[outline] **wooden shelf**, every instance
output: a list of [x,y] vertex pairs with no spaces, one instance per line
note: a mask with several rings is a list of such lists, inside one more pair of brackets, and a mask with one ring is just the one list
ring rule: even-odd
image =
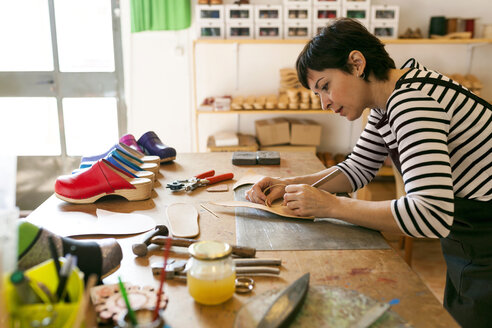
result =
[[[234,43],[243,44],[305,44],[311,39],[198,39],[193,42],[198,44],[202,43],[209,44],[236,44]],[[383,43],[388,44],[469,44],[492,43],[492,39],[486,39],[482,38],[478,39],[431,39],[424,38],[420,39],[386,39],[382,40]]]
[[240,110],[218,111],[212,111],[198,110],[196,114],[254,114],[280,114],[278,113],[287,114],[333,114],[334,112],[330,110],[294,110],[296,109],[288,110],[275,109],[273,110]]

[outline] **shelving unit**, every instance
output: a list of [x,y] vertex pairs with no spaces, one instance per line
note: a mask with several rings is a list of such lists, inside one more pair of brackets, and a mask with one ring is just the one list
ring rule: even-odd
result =
[[[475,39],[443,39],[445,38],[431,39],[424,38],[420,39],[383,39],[382,42],[386,44],[481,44],[481,43],[485,44],[492,43],[492,39],[479,38]],[[224,44],[238,43],[236,44],[305,44],[311,39],[197,39],[194,44],[201,43]]]
[[[199,115],[238,115],[237,123],[238,129],[241,115],[286,114],[312,115],[325,114],[331,114],[334,113],[330,111],[314,110],[242,110],[220,111],[208,111],[198,110],[197,87],[197,81],[196,74],[197,70],[196,63],[196,45],[200,44],[221,45],[235,45],[236,49],[236,54],[238,57],[240,45],[273,45],[306,44],[310,39],[219,39],[199,39],[194,41],[193,46],[193,82],[194,104],[195,122],[194,120],[195,134],[195,147],[198,152],[199,148]],[[390,45],[462,45],[466,46],[468,59],[467,64],[467,73],[470,72],[474,48],[492,44],[492,39],[486,39],[482,38],[480,39],[390,39],[382,40],[383,43]],[[239,65],[237,57],[236,60],[236,67]],[[236,86],[239,84],[236,79]]]
[[205,114],[260,114],[333,114],[334,112],[330,110],[298,110],[292,109],[288,110],[276,109],[270,110],[240,110],[218,111],[210,111],[198,110],[196,115]]

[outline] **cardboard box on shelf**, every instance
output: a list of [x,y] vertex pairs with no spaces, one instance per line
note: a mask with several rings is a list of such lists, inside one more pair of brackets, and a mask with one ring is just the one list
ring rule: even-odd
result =
[[207,150],[210,152],[224,152],[247,151],[258,151],[258,144],[256,140],[255,136],[250,135],[238,134],[239,144],[235,146],[216,146],[214,136],[209,136],[207,143]]
[[239,138],[237,134],[237,133],[230,131],[221,131],[219,132],[218,132],[213,135],[215,143],[215,146],[219,147],[228,146],[238,146],[239,144]]
[[259,141],[260,145],[264,146],[285,144],[289,143],[290,137],[289,125],[289,121],[284,118],[271,118],[273,119],[257,120],[255,121],[255,125],[256,135]]
[[277,146],[260,146],[260,150],[270,151],[287,152],[305,152],[316,153],[316,147],[314,146],[306,146],[286,145],[279,145]]
[[290,144],[295,145],[307,145],[316,146],[320,144],[322,126],[312,120],[304,119],[290,119]]

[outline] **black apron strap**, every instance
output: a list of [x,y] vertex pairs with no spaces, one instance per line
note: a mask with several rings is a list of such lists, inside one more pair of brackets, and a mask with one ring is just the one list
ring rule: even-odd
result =
[[[401,176],[402,174],[401,167],[398,150],[397,148],[390,148],[384,139],[383,140],[384,144],[387,151],[393,163],[393,166],[397,169],[400,174]],[[375,126],[377,129],[381,129],[380,128],[388,123],[388,118],[386,113],[384,113],[379,122],[376,123]]]

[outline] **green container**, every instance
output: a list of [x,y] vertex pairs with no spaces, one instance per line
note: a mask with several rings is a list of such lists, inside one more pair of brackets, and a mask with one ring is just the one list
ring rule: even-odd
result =
[[131,0],[131,29],[133,33],[144,31],[180,30],[190,27],[191,23],[191,4],[190,0]]

